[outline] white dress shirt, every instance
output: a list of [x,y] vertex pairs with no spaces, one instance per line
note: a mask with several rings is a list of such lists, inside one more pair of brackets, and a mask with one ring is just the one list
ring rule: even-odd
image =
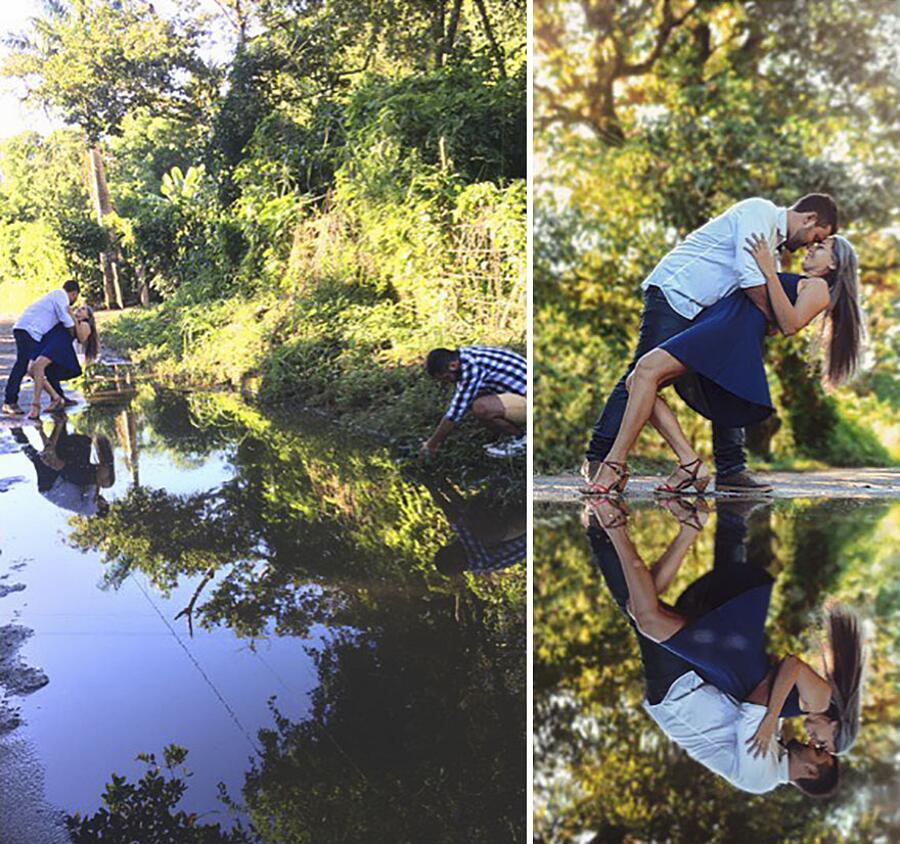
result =
[[642,285],[644,290],[651,286],[660,288],[672,308],[687,319],[694,319],[701,311],[739,289],[765,285],[766,280],[752,256],[745,251],[746,238],[752,234],[763,234],[773,252],[785,239],[787,232],[787,211],[762,198],[751,198],[739,202],[686,237],[660,261]]
[[66,328],[72,328],[75,323],[69,312],[69,302],[68,295],[63,289],[57,289],[47,294],[30,305],[23,313],[14,325],[14,330],[25,330],[35,341],[39,341],[60,321]]
[[767,709],[757,704],[741,703],[700,678],[691,670],[674,682],[663,700],[657,704],[644,703],[644,708],[663,731],[695,760],[743,791],[758,794],[765,793],[789,781],[788,755],[779,748],[759,758],[754,758],[746,742],[756,731]]

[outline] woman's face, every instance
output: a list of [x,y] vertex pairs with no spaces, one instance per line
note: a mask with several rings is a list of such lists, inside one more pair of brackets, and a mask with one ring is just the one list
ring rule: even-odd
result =
[[828,238],[820,243],[811,243],[802,264],[802,271],[809,276],[823,277],[835,268],[833,252],[834,238]]
[[822,713],[808,715],[804,720],[804,728],[812,744],[831,753],[835,753],[835,744],[834,740],[836,723]]

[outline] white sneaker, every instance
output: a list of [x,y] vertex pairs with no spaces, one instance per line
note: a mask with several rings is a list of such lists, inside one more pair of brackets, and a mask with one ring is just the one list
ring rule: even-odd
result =
[[487,454],[492,457],[501,458],[512,457],[524,453],[527,448],[527,438],[524,434],[520,436],[510,439],[505,442],[485,447]]

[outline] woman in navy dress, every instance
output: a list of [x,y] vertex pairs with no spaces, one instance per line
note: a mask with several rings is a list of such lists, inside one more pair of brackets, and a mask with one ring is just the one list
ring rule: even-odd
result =
[[[643,356],[626,382],[630,393],[625,415],[612,449],[588,484],[589,492],[605,495],[622,493],[628,480],[627,457],[643,426],[649,421],[674,450],[680,463],[660,492],[675,494],[691,489],[704,492],[712,476],[687,439],[671,409],[659,395],[660,390],[671,383],[693,409],[712,420],[737,428],[763,421],[773,410],[763,360],[766,317],[740,290],[702,311],[689,327]],[[803,275],[777,273],[774,257],[763,237],[748,238],[746,249],[755,259],[763,274],[778,330],[791,336],[825,311],[830,329],[826,375],[830,383],[842,383],[856,371],[864,328],[858,294],[858,261],[852,245],[838,234],[810,246],[802,265]]]
[[47,375],[63,381],[79,377],[83,372],[75,349],[75,342],[80,345],[87,363],[93,363],[99,355],[99,340],[93,310],[87,306],[83,306],[74,311],[75,327],[75,341],[61,322],[45,335],[34,352],[28,371],[34,381],[34,395],[28,419],[37,420],[41,413],[41,393],[46,390],[51,400],[48,410],[52,412],[65,408],[64,400],[50,384]]
[[[627,518],[617,517],[614,502],[597,503],[597,516],[619,556],[628,593],[626,608],[640,633],[690,663],[701,678],[738,700],[766,706],[766,713],[750,743],[755,756],[768,752],[780,718],[804,716],[804,729],[819,749],[839,754],[849,751],[858,736],[863,681],[864,647],[857,615],[847,608],[832,606],[825,613],[828,641],[822,648],[823,675],[792,653],[779,659],[767,653],[765,627],[774,580],[766,571],[748,564],[717,579],[715,569],[690,586],[673,607],[663,603],[658,596],[675,574],[670,570],[661,584],[640,557],[625,528]],[[699,533],[700,525],[692,527]]]

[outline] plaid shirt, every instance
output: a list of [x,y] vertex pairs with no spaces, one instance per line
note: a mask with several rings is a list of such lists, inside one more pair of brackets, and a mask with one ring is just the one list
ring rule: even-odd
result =
[[507,349],[479,346],[460,347],[460,377],[456,384],[455,392],[445,416],[454,422],[459,422],[468,410],[479,393],[513,393],[526,396],[527,386],[527,363],[524,357]]
[[527,553],[527,532],[517,537],[503,541],[495,545],[487,546],[477,538],[473,532],[463,525],[450,524],[451,527],[458,537],[465,550],[467,561],[467,570],[476,573],[485,573],[505,569],[525,560]]

